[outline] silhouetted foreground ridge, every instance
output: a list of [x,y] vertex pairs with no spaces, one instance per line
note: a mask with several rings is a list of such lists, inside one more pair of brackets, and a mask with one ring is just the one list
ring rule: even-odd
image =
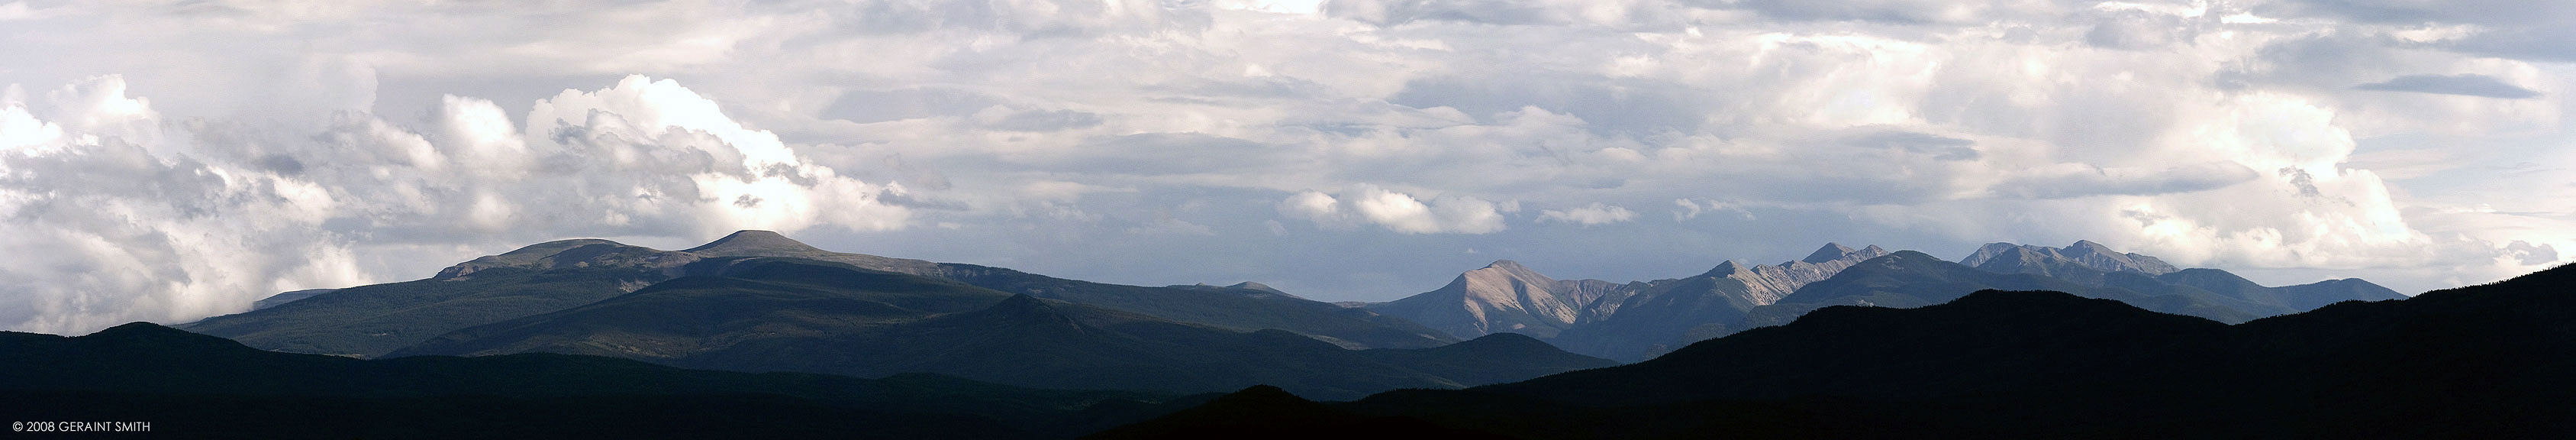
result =
[[469,358],[431,356],[378,360],[260,351],[226,339],[134,322],[77,338],[0,331],[0,414],[22,421],[149,421],[152,435],[175,438],[769,438],[1036,439],[1069,437],[1185,408],[1206,398],[1135,393],[1022,389],[930,375],[908,375],[879,379],[784,373],[759,374],[688,370],[611,358],[547,354],[524,354]]
[[1354,402],[1325,404],[1296,420],[1228,415],[1216,404],[1095,435],[1099,438],[1180,438],[1299,429],[1316,436],[1371,436],[1369,420],[1404,420],[1520,438],[2319,438],[2570,438],[2576,434],[2576,319],[2576,268],[2561,267],[2498,283],[2432,292],[2407,300],[2337,303],[2306,313],[2263,319],[2232,326],[2201,318],[2154,313],[2118,302],[2043,291],[1981,291],[1938,305],[1909,309],[1839,306],[1823,308],[1785,326],[1756,329],[1692,345],[1647,362],[1456,391],[1414,390],[1387,392]]

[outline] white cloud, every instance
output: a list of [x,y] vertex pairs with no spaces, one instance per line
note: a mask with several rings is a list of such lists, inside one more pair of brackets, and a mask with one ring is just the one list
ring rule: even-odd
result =
[[518,244],[567,236],[646,235],[704,237],[746,227],[795,231],[821,225],[863,231],[898,229],[907,224],[908,209],[882,200],[906,194],[901,186],[872,184],[840,176],[831,167],[809,164],[770,133],[745,129],[716,110],[714,103],[670,82],[631,77],[614,87],[538,102],[523,133],[490,101],[450,96],[434,114],[428,136],[373,118],[346,120],[319,136],[273,139],[223,124],[165,124],[147,99],[127,96],[123,78],[103,75],[48,94],[53,112],[41,118],[22,102],[0,108],[0,138],[9,142],[0,165],[0,199],[9,248],[66,250],[0,260],[0,289],[27,294],[1,297],[0,325],[38,331],[79,332],[135,320],[179,321],[238,310],[265,294],[300,288],[339,287],[420,274],[373,274],[360,268],[360,250],[460,243]]
[[1503,218],[1494,203],[1474,197],[1454,196],[1439,197],[1425,203],[1408,194],[1363,184],[1344,191],[1340,198],[1317,191],[1306,191],[1293,195],[1276,205],[1280,213],[1291,218],[1303,219],[1325,228],[1346,228],[1361,221],[1404,234],[1438,234],[1442,233],[1485,234],[1505,230]]
[[1756,218],[1750,211],[1734,204],[1716,200],[1697,200],[1686,198],[1673,199],[1674,204],[1678,207],[1673,213],[1676,223],[1694,219],[1705,213],[1728,211],[1735,212],[1741,220],[1755,220]]
[[[134,320],[181,321],[228,311],[257,292],[360,283],[371,279],[354,267],[349,249],[332,235],[315,228],[342,202],[313,184],[265,171],[223,167],[186,157],[162,157],[131,141],[128,134],[159,127],[156,114],[146,100],[127,98],[121,77],[93,77],[51,95],[54,121],[36,120],[24,103],[10,102],[0,113],[0,138],[11,142],[0,154],[0,225],[0,248],[45,251],[16,253],[0,262],[0,324],[14,329],[61,332],[87,331]],[[130,136],[146,141],[157,138],[157,132]]]
[[2280,21],[2276,19],[2257,16],[2249,12],[2241,12],[2222,17],[2222,23],[2231,24],[2260,24],[2275,23]]
[[1542,210],[1538,220],[1542,222],[1554,222],[1574,224],[1588,227],[1629,221],[1635,217],[1635,213],[1623,207],[1596,202],[1589,205],[1565,210]]
[[1322,227],[1331,228],[1349,227],[1348,217],[1343,213],[1341,202],[1333,196],[1317,191],[1304,191],[1288,197],[1276,205],[1280,214],[1292,218],[1306,220]]

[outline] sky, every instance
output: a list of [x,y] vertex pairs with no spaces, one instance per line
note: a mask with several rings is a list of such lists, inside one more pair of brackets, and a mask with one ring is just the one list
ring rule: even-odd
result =
[[422,279],[453,263],[537,242],[586,236],[678,250],[742,229],[772,229],[829,250],[999,266],[1069,278],[1138,285],[1261,282],[1310,299],[1384,301],[1437,288],[1462,271],[1511,258],[1554,277],[1625,281],[1688,277],[1730,259],[1767,264],[1800,257],[1826,242],[1915,250],[1956,260],[1987,241],[2061,246],[2081,239],[2280,285],[2357,276],[2410,293],[2501,279],[2576,260],[2576,143],[2565,111],[2576,73],[2576,3],[2487,0],[2075,1],[1502,0],[474,1],[100,1],[0,0],[0,323],[0,329],[78,334],[130,321],[174,323],[241,311],[274,292]]

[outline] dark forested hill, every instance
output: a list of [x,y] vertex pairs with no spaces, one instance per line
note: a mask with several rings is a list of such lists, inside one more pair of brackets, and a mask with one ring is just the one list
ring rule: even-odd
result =
[[259,351],[229,340],[136,322],[78,338],[0,331],[0,413],[19,420],[149,421],[152,435],[189,438],[940,438],[973,439],[1061,438],[1162,414],[1205,398],[1144,393],[1023,389],[924,374],[872,379],[792,373],[757,374],[688,370],[602,357],[532,354],[472,358],[430,357],[375,360]]
[[[1465,390],[1392,392],[1330,406],[1333,417],[1375,419],[1399,417],[1426,421],[1443,429],[1466,429],[1529,438],[2562,438],[2576,434],[2576,370],[2576,267],[2562,267],[2494,284],[2438,291],[2403,300],[2335,303],[2309,312],[2228,325],[2200,318],[2150,312],[2124,303],[2051,292],[1980,291],[1937,305],[1910,309],[1840,306],[1823,308],[1784,326],[1756,329],[1686,347],[1652,361]],[[1264,432],[1273,423],[1202,413],[1102,434],[1119,438],[1172,438],[1154,433]]]

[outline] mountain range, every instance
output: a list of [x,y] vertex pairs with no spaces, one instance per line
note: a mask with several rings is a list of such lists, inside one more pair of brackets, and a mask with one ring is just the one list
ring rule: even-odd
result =
[[0,332],[0,411],[70,420],[128,416],[214,437],[261,437],[261,414],[299,414],[329,420],[287,437],[459,437],[509,430],[512,436],[978,438],[1306,438],[1327,437],[1538,438],[2219,437],[2553,437],[2576,432],[2576,344],[2576,269],[2562,267],[2500,283],[2407,296],[2356,278],[2271,288],[2217,269],[2189,269],[2085,240],[2063,248],[1993,243],[1954,263],[1919,252],[1828,244],[1802,259],[1759,265],[1728,261],[1695,276],[1647,281],[1557,280],[1508,259],[1463,273],[1441,288],[1386,303],[1326,304],[1259,284],[1130,286],[1061,279],[1000,268],[824,251],[768,231],[741,231],[691,249],[667,251],[590,238],[546,242],[453,265],[424,280],[280,293],[248,311],[169,328],[141,322],[79,337]]
[[200,321],[184,328],[277,350],[378,357],[552,353],[618,357],[681,367],[753,372],[788,371],[870,377],[925,371],[1002,384],[1044,388],[1142,390],[1179,393],[1222,391],[1266,383],[1318,398],[1351,398],[1398,388],[1457,388],[1612,365],[1610,361],[1569,354],[1523,335],[1496,336],[1461,342],[1405,321],[1291,296],[1259,285],[1139,287],[1061,280],[1004,269],[826,252],[766,231],[744,231],[686,251],[662,251],[599,240],[552,241],[455,265],[426,280],[342,289],[266,309]]
[[1464,273],[1442,288],[1390,302],[1362,304],[1358,307],[1408,319],[1464,339],[1504,331],[1540,337],[1571,352],[1629,362],[1646,360],[1680,346],[1757,327],[1784,324],[1809,311],[1836,304],[1916,307],[1944,302],[1982,289],[2051,290],[2122,301],[2152,310],[2197,316],[2230,323],[2308,310],[2334,301],[2400,299],[2404,295],[2355,278],[2295,286],[2265,287],[2217,269],[2179,269],[2152,256],[2118,252],[2089,240],[2060,248],[1997,243],[1986,245],[1956,264],[1913,251],[1891,252],[1873,245],[1858,249],[1829,243],[1804,258],[1771,265],[1745,265],[1731,260],[1697,276],[1620,284],[1597,280],[1555,280],[1508,259]]
[[2562,438],[2576,433],[2576,367],[2576,267],[2561,267],[2497,283],[2437,291],[2406,299],[2337,302],[2314,310],[2235,324],[2146,310],[2128,303],[2058,292],[1982,290],[1916,309],[1841,305],[1814,310],[1786,325],[1753,329],[1686,347],[1645,362],[1462,390],[1403,390],[1345,403],[1316,403],[1257,387],[1214,400],[1204,406],[1090,436],[1101,439],[1237,437],[1286,432],[1317,438],[1371,434],[1373,428],[1500,438],[2288,438]]

